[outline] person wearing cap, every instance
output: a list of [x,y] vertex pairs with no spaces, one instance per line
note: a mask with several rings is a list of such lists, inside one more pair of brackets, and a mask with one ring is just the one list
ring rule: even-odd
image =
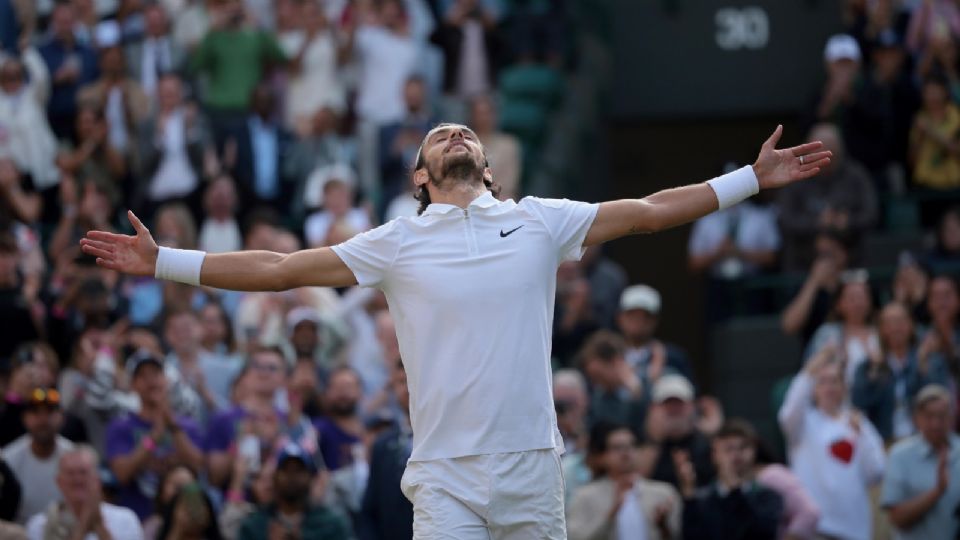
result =
[[280,290],[310,286],[343,287],[356,285],[383,289],[396,321],[401,353],[410,383],[411,422],[415,441],[401,485],[415,509],[415,538],[445,534],[464,539],[496,537],[560,538],[565,535],[563,483],[559,457],[563,450],[551,394],[551,348],[557,269],[562,262],[580,260],[584,248],[626,236],[675,227],[744,200],[763,189],[777,188],[815,176],[831,159],[818,142],[776,150],[783,130],[779,125],[762,147],[755,164],[700,184],[666,190],[641,199],[626,199],[595,204],[559,199],[526,197],[519,202],[496,200],[497,187],[476,134],[465,125],[441,123],[423,139],[413,175],[420,207],[417,217],[396,219],[335,246],[284,254],[262,251],[215,254],[158,247],[147,229],[131,211],[127,214],[137,233],[133,236],[92,229],[81,243],[83,251],[98,258],[98,264],[121,272],[225,289]]
[[140,410],[114,419],[107,428],[105,440],[105,458],[119,485],[118,502],[134,511],[141,520],[150,516],[162,473],[177,464],[184,464],[195,470],[203,470],[202,440],[198,426],[190,418],[175,416],[168,398],[168,380],[165,374],[163,361],[151,353],[141,350],[133,354],[127,361],[126,368],[134,391],[140,399]]
[[883,440],[868,418],[849,405],[843,365],[835,345],[826,348],[807,363],[803,371],[796,375],[790,385],[778,414],[778,420],[786,441],[790,466],[808,493],[819,504],[821,512],[816,531],[819,535],[847,540],[869,540],[874,537],[870,491],[882,478],[885,459]]
[[949,390],[944,386],[933,384],[922,388],[914,400],[913,418],[919,433],[898,442],[891,448],[884,475],[880,502],[897,531],[897,538],[904,540],[954,539],[960,531],[960,517],[957,512],[960,507],[960,436],[953,432],[955,402]]
[[273,480],[274,502],[247,517],[239,529],[238,540],[257,540],[269,538],[324,540],[339,540],[352,537],[352,531],[345,519],[325,507],[312,504],[310,500],[311,487],[317,472],[316,464],[312,456],[293,442],[282,447],[278,455]]
[[854,85],[860,70],[862,59],[860,47],[855,38],[846,34],[837,34],[830,37],[825,44],[823,55],[826,77],[823,89],[817,99],[810,123],[835,121],[842,117],[842,113],[851,102],[853,97]]
[[659,376],[667,372],[677,372],[692,380],[692,371],[686,352],[678,346],[661,341],[655,337],[661,309],[661,296],[658,291],[649,285],[639,284],[627,287],[620,296],[620,308],[617,317],[617,326],[627,341],[626,360],[641,378],[653,384]]
[[714,480],[715,472],[711,458],[709,438],[698,428],[694,388],[688,379],[678,374],[668,374],[659,378],[651,390],[649,411],[646,418],[645,429],[646,442],[653,445],[656,450],[653,469],[650,478],[669,483],[680,489],[680,478],[673,459],[674,452],[681,451],[688,455],[694,466],[698,486],[705,486]]
[[73,443],[59,434],[64,421],[60,406],[60,394],[55,388],[35,388],[24,396],[22,418],[28,432],[4,447],[0,455],[9,465],[20,482],[22,489],[21,505],[17,517],[17,522],[23,524],[33,515],[44,510],[50,503],[60,500],[61,494],[55,482],[57,465],[61,456],[74,447]]

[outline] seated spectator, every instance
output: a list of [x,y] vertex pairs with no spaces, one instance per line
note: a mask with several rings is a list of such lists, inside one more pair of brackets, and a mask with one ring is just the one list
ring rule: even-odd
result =
[[960,207],[953,207],[942,214],[937,228],[936,243],[933,249],[927,254],[927,261],[934,272],[941,272],[960,267]]
[[180,71],[186,60],[186,53],[171,34],[167,13],[161,4],[147,4],[143,11],[144,31],[141,39],[130,40],[123,46],[129,73],[138,83],[148,97],[152,99],[157,96],[161,75]]
[[54,7],[50,20],[50,35],[39,48],[39,52],[43,59],[50,74],[52,88],[47,106],[47,115],[53,132],[58,139],[69,139],[73,138],[74,118],[77,113],[77,92],[83,86],[94,81],[97,71],[97,58],[95,52],[86,45],[78,40],[74,30],[78,19],[74,3],[57,3]]
[[891,286],[892,292],[892,299],[904,305],[916,324],[925,324],[929,322],[929,314],[927,310],[926,302],[930,279],[929,270],[927,266],[919,261],[914,254],[908,251],[902,251],[898,258],[897,269]]
[[572,369],[564,369],[556,371],[553,375],[553,390],[554,404],[556,409],[559,429],[564,441],[565,456],[581,452],[585,449],[587,443],[586,420],[589,404],[589,398],[586,382],[583,376],[579,371]]
[[613,332],[602,330],[592,335],[583,346],[579,355],[582,367],[590,387],[590,399],[587,411],[589,426],[601,421],[625,424],[637,430],[643,425],[646,408],[646,393],[649,389],[642,380],[627,363],[625,357],[626,345],[623,339]]
[[808,359],[814,356],[821,350],[831,344],[838,348],[845,370],[845,379],[847,386],[852,385],[857,368],[871,357],[879,354],[879,343],[876,328],[874,324],[872,295],[866,271],[851,271],[841,278],[842,282],[835,298],[830,322],[825,323],[819,327],[810,340],[804,356]]
[[636,437],[631,429],[621,424],[598,423],[590,432],[590,451],[602,462],[602,475],[577,490],[567,508],[567,527],[570,540],[612,540],[626,538],[669,539],[679,537],[683,506],[677,490],[669,484],[644,478],[638,471],[639,460]]
[[633,285],[625,289],[620,297],[617,319],[617,326],[627,342],[626,359],[631,368],[648,384],[654,384],[661,375],[670,372],[678,373],[689,379],[693,376],[686,352],[678,346],[659,340],[656,335],[661,307],[661,297],[658,291],[647,285]]
[[818,124],[810,130],[808,140],[818,140],[823,142],[825,150],[833,152],[830,164],[818,175],[807,182],[796,183],[780,191],[777,202],[780,213],[780,225],[784,245],[783,265],[786,270],[799,271],[807,267],[813,259],[811,255],[817,233],[824,229],[833,229],[856,238],[873,228],[878,219],[878,205],[875,185],[870,176],[861,165],[846,155],[839,128],[832,124]]
[[513,199],[519,201],[522,193],[521,177],[523,170],[523,159],[522,150],[519,140],[514,136],[499,130],[498,118],[495,101],[487,95],[480,95],[471,100],[470,120],[469,124],[474,130],[483,145],[494,178],[501,188],[499,199],[504,200]]
[[129,509],[104,502],[101,482],[97,468],[98,456],[91,447],[80,446],[67,452],[60,458],[56,482],[63,496],[63,502],[49,507],[45,512],[34,515],[28,522],[27,529],[30,540],[40,540],[48,538],[47,531],[61,531],[65,538],[110,538],[116,540],[143,540],[143,532],[137,516]]
[[333,370],[329,376],[324,394],[324,407],[325,415],[315,422],[320,437],[320,447],[326,467],[331,471],[353,464],[358,458],[364,459],[361,442],[364,435],[364,425],[359,415],[359,404],[362,394],[361,390],[362,386],[359,376],[352,368],[344,366]]
[[274,502],[273,495],[273,478],[275,470],[274,463],[268,462],[255,469],[251,469],[251,463],[246,459],[234,459],[230,485],[226,493],[226,500],[218,518],[219,525],[224,537],[228,539],[236,539],[243,522],[251,515],[261,508],[269,507]]
[[[230,357],[238,366],[237,372],[242,368],[242,362],[230,319],[224,306],[216,300],[207,302],[200,310],[199,315],[203,330],[201,340],[201,347],[205,352]],[[230,380],[228,386],[233,385],[233,380]],[[229,399],[229,390],[226,394]]]
[[185,485],[178,490],[171,501],[164,517],[163,528],[157,536],[157,540],[195,539],[210,540],[221,540],[223,536],[220,529],[215,508],[210,496],[204,491],[200,484],[194,481]]
[[243,436],[251,436],[256,441],[254,461],[259,464],[268,461],[281,435],[280,427],[284,422],[283,413],[276,408],[278,391],[285,386],[287,375],[287,366],[281,351],[275,348],[260,348],[251,352],[247,365],[237,378],[237,382],[244,392],[233,408],[218,414],[211,419],[207,426],[205,449],[207,453],[207,467],[210,483],[216,487],[228,487],[232,469],[232,464],[239,450],[238,446]]
[[599,329],[592,305],[592,291],[590,282],[584,274],[584,269],[581,262],[565,261],[560,264],[557,275],[556,297],[554,303],[553,331],[551,352],[554,362],[561,367],[570,367],[575,360],[575,356],[590,336]]
[[204,218],[201,224],[198,240],[199,249],[207,252],[217,253],[241,250],[242,246],[242,234],[236,218],[238,207],[238,197],[235,183],[229,176],[221,175],[209,183],[205,191],[203,200],[204,212]]
[[675,454],[676,465],[681,481],[681,491],[684,497],[683,528],[683,537],[691,540],[712,539],[735,539],[776,538],[783,509],[783,500],[777,492],[760,484],[753,475],[754,458],[753,445],[754,436],[752,428],[748,424],[734,420],[723,426],[711,439],[712,457],[717,473],[716,482],[698,491],[695,469],[688,457],[681,450]]
[[168,202],[179,200],[192,205],[199,190],[205,155],[210,143],[204,122],[196,106],[185,101],[183,95],[183,81],[175,74],[162,75],[157,84],[157,111],[138,125],[138,144],[139,173],[146,181],[141,183],[145,192],[132,194],[136,199],[135,204],[144,206],[143,218],[150,219],[156,208]]
[[34,48],[27,48],[20,59],[10,57],[0,59],[0,116],[5,134],[0,140],[0,154],[9,155],[16,163],[19,169],[30,174],[37,191],[44,191],[57,185],[61,176],[55,165],[57,143],[46,117],[46,100],[48,92],[49,76],[42,59]]
[[[310,123],[300,127],[301,131],[297,132],[297,138],[291,145],[288,156],[285,160],[285,173],[288,177],[298,179],[297,193],[294,197],[292,212],[295,218],[301,219],[305,210],[321,207],[323,200],[322,186],[331,175],[346,174],[353,175],[356,159],[356,145],[353,136],[340,133],[342,120],[330,108],[323,108],[314,115]],[[345,170],[351,171],[348,173],[339,172]]]
[[351,533],[349,525],[339,516],[322,506],[315,506],[310,503],[311,484],[317,472],[316,465],[311,457],[294,443],[283,446],[276,461],[276,469],[273,476],[275,504],[261,508],[244,521],[237,536],[238,540],[252,540],[266,538],[272,533],[282,537],[307,538],[319,540],[337,540],[350,537]]
[[121,186],[128,170],[128,163],[123,150],[115,146],[113,141],[108,137],[109,129],[103,109],[84,103],[76,114],[74,145],[68,145],[57,155],[57,165],[66,173],[74,176],[81,181],[88,181],[116,189]]
[[956,457],[960,448],[960,438],[950,429],[954,425],[953,398],[947,389],[938,385],[928,385],[917,394],[914,404],[914,419],[918,433],[899,442],[891,449],[883,481],[881,502],[897,532],[897,537],[906,540],[956,537],[960,526],[956,511],[960,500],[960,460]]
[[400,489],[406,462],[412,449],[412,431],[409,421],[409,391],[402,361],[396,360],[390,385],[402,412],[392,427],[377,436],[370,453],[370,470],[362,502],[358,530],[360,540],[405,540],[413,536],[413,506]]
[[[2,222],[10,219],[18,221],[23,224],[35,225],[41,216],[42,206],[42,200],[33,181],[31,176],[21,174],[13,159],[0,157],[0,210],[4,215]],[[15,230],[13,225],[11,232]]]
[[151,110],[149,98],[144,92],[137,81],[127,75],[123,51],[119,46],[113,46],[99,51],[100,65],[100,78],[78,91],[77,98],[79,104],[104,111],[107,129],[107,140],[110,146],[128,157],[132,155],[132,150],[135,145],[136,128],[147,118]]
[[201,424],[205,423],[213,414],[228,407],[230,384],[242,367],[235,359],[216,353],[209,353],[203,350],[201,343],[203,330],[197,313],[189,309],[182,310],[172,309],[164,317],[164,338],[170,350],[164,361],[166,377],[178,388],[171,388],[171,405],[177,413],[188,417]]
[[815,241],[815,257],[804,283],[784,310],[781,317],[781,327],[786,334],[799,336],[806,345],[814,333],[828,318],[834,299],[841,285],[841,276],[848,267],[851,257],[851,244],[848,236],[839,233],[826,231],[818,234]]
[[332,245],[331,240],[331,234],[337,225],[345,224],[357,233],[366,231],[372,227],[368,212],[362,208],[354,207],[353,175],[341,175],[344,177],[336,176],[330,176],[322,186],[323,198],[322,209],[311,214],[304,224],[304,236],[309,247],[319,247]]
[[930,328],[922,340],[920,347],[940,356],[954,378],[960,375],[960,286],[955,278],[945,275],[941,275],[933,278],[930,285],[928,296],[928,309],[931,318]]
[[688,455],[694,466],[698,486],[706,486],[714,480],[715,474],[710,455],[710,442],[707,436],[697,428],[697,415],[694,400],[694,390],[690,382],[681,375],[672,374],[661,377],[653,387],[650,394],[652,403],[644,426],[646,442],[653,445],[654,453],[652,479],[667,482],[680,489],[679,477],[673,457],[674,451],[683,451]]
[[144,536],[146,540],[160,540],[160,533],[165,524],[164,516],[173,511],[176,496],[183,487],[197,481],[196,475],[187,465],[177,465],[164,473],[160,478],[153,508],[154,513],[150,517],[143,521]]
[[382,187],[380,198],[383,207],[407,188],[409,184],[410,171],[414,169],[421,143],[431,128],[439,122],[432,111],[425,80],[420,75],[412,75],[403,85],[404,115],[399,119],[380,128],[379,152],[380,176]]
[[344,59],[335,30],[326,17],[321,0],[306,0],[301,6],[298,23],[302,25],[301,29],[280,36],[279,41],[287,57],[291,59],[292,74],[286,90],[284,120],[287,126],[301,132],[300,125],[312,123],[316,114],[323,108],[328,108],[338,115],[346,111],[346,94],[339,72]]
[[754,474],[758,483],[778,493],[783,500],[783,511],[779,531],[777,538],[784,540],[816,539],[816,530],[820,515],[819,507],[803,486],[799,479],[789,468],[774,460],[772,453],[754,433],[753,446]]
[[153,511],[153,502],[160,487],[160,478],[171,468],[182,463],[197,471],[204,465],[199,427],[187,418],[174,416],[168,397],[168,382],[164,372],[164,363],[149,352],[139,351],[126,361],[132,388],[140,398],[140,411],[113,420],[107,430],[105,458],[119,485],[118,502],[134,511],[141,520],[147,519]]
[[930,75],[923,81],[922,98],[922,107],[915,117],[910,133],[910,160],[913,167],[912,176],[914,183],[920,187],[937,190],[955,189],[960,187],[960,157],[956,156],[957,146],[960,141],[960,110],[951,100],[947,81],[941,75]]
[[793,379],[778,414],[779,423],[786,437],[791,467],[807,491],[821,507],[821,516],[817,529],[818,534],[847,539],[869,540],[873,537],[869,489],[881,480],[884,463],[884,452],[882,439],[868,419],[847,404],[842,364],[837,361],[838,353],[836,347],[828,347],[807,363],[806,368]]
[[4,447],[0,454],[5,462],[11,467],[21,486],[21,502],[16,521],[24,525],[30,517],[45,510],[52,503],[60,500],[61,494],[55,482],[57,464],[62,456],[73,447],[73,443],[58,434],[63,426],[63,416],[60,409],[60,396],[55,388],[35,388],[24,399],[23,420],[27,433]]
[[851,391],[852,404],[865,413],[885,441],[893,443],[914,433],[914,426],[911,420],[911,405],[920,389],[930,384],[948,385],[950,376],[940,357],[928,349],[918,350],[915,341],[916,335],[910,314],[901,303],[891,302],[882,309],[879,319],[879,349],[857,368]]

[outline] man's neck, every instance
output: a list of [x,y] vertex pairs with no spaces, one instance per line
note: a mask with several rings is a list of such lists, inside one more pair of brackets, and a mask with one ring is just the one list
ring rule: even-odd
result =
[[302,500],[290,501],[277,500],[277,507],[278,513],[286,517],[295,517],[305,512],[307,505],[306,501]]
[[35,438],[31,437],[31,451],[37,459],[45,460],[52,456],[56,449],[56,438],[52,439],[49,443],[42,443]]
[[140,418],[154,424],[160,418],[160,410],[155,404],[141,400],[141,406],[138,414]]
[[464,209],[468,207],[470,203],[486,191],[486,187],[481,183],[471,183],[460,181],[455,181],[453,185],[446,189],[436,188],[431,194],[431,202],[439,204],[450,204]]
[[186,349],[175,351],[178,361],[182,364],[188,364],[192,366],[197,362],[198,358],[198,350],[195,348],[189,348],[191,349]]
[[269,410],[272,408],[274,399],[274,394],[269,395],[252,393],[249,397],[243,404],[243,407],[249,411],[255,410],[260,411]]
[[632,337],[628,338],[628,342],[631,347],[638,348],[642,348],[647,346],[653,341],[652,337]]

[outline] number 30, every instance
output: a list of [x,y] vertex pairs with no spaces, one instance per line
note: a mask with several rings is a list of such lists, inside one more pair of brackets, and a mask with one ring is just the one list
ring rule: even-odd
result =
[[724,50],[753,49],[763,49],[769,42],[769,20],[765,11],[758,7],[747,7],[742,9],[734,8],[723,8],[718,10],[715,15],[715,21],[717,25],[716,42],[719,47]]

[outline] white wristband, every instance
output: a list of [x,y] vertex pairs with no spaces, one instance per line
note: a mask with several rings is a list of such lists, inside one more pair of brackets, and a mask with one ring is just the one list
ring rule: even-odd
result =
[[707,182],[715,192],[718,200],[720,210],[733,206],[759,192],[759,183],[752,166],[748,165],[737,170],[712,179]]
[[200,286],[200,275],[203,261],[206,253],[202,251],[175,249],[160,246],[155,269],[155,278],[173,281],[196,286]]

